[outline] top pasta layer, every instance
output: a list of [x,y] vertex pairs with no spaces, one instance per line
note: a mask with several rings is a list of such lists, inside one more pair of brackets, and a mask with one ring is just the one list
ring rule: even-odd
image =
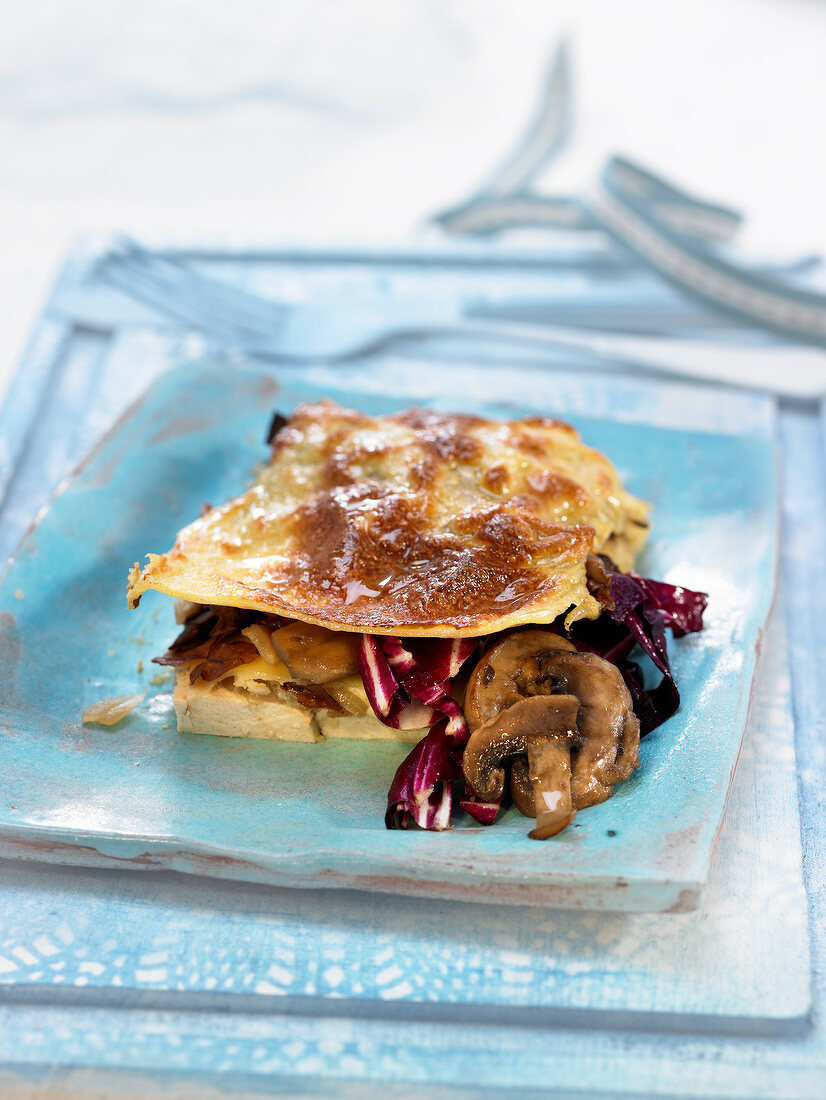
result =
[[251,608],[347,631],[441,637],[478,636],[521,625],[548,623],[567,611],[570,620],[596,617],[601,609],[586,587],[585,561],[590,552],[606,552],[621,570],[628,570],[648,534],[647,507],[624,490],[614,467],[601,453],[584,445],[573,428],[557,420],[535,417],[509,422],[417,409],[377,419],[326,402],[299,407],[273,439],[271,460],[246,494],[210,511],[181,531],[174,547],[131,573],[128,594],[131,607],[150,588],[197,603]]

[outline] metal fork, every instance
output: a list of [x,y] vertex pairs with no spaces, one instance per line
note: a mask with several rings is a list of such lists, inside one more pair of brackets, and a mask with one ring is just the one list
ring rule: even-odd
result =
[[[495,339],[572,352],[589,360],[603,361],[604,353],[592,346],[593,340],[573,331],[550,329],[542,323],[479,315],[484,303],[443,298],[384,300],[379,303],[286,303],[268,299],[211,276],[201,274],[185,261],[146,248],[124,237],[102,258],[95,270],[95,277],[186,327],[199,330],[255,356],[282,362],[332,362],[367,354],[387,344],[406,338],[441,336]],[[530,302],[519,304],[530,313]]]
[[367,354],[401,338],[442,336],[501,340],[572,353],[585,362],[635,372],[642,370],[725,382],[806,398],[826,393],[826,351],[811,347],[742,347],[720,342],[691,342],[609,333],[590,333],[562,327],[508,322],[476,316],[472,312],[479,304],[449,300],[407,300],[372,305],[289,303],[274,302],[200,273],[186,263],[125,240],[102,260],[97,270],[98,277],[185,326],[205,332],[252,355],[285,363],[333,362]]

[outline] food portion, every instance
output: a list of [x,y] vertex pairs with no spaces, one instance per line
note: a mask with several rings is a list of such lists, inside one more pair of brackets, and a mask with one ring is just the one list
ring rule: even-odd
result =
[[[173,548],[130,574],[128,600],[133,608],[150,587],[174,597],[182,632],[158,662],[176,668],[175,707],[181,732],[318,742],[335,737],[400,740],[414,746],[390,785],[387,827],[448,828],[455,797],[467,814],[488,825],[509,802],[537,822],[530,835],[540,840],[564,830],[579,810],[605,800],[637,768],[639,740],[680,705],[665,646],[665,628],[677,635],[702,628],[703,594],[639,577],[629,570],[648,533],[647,506],[624,490],[614,466],[567,425],[545,417],[505,422],[418,409],[377,419],[324,402],[273,420],[271,460],[245,495],[205,513],[181,532]],[[651,689],[632,651],[636,646],[652,660],[662,679]]]

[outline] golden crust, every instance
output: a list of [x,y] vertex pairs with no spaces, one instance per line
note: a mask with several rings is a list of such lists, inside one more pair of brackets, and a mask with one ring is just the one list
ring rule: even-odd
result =
[[133,607],[148,588],[198,603],[252,608],[341,630],[417,636],[476,636],[530,623],[547,623],[568,611],[570,620],[596,617],[600,608],[586,588],[585,563],[588,553],[606,550],[621,569],[628,569],[647,535],[646,505],[624,491],[615,468],[601,453],[585,446],[574,429],[556,420],[537,418],[506,422],[419,409],[377,419],[326,402],[299,407],[274,439],[271,462],[246,494],[204,515],[181,532],[174,547],[130,574],[128,596]]

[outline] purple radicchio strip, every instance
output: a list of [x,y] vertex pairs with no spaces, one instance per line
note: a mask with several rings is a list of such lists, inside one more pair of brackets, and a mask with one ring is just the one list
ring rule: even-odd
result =
[[388,665],[399,680],[403,679],[416,671],[418,667],[416,661],[410,652],[397,637],[383,637],[374,639],[383,651]]
[[403,688],[416,700],[431,707],[445,716],[448,720],[447,732],[456,738],[457,747],[463,747],[470,734],[462,710],[449,693],[449,683],[438,684],[424,672],[417,672],[405,679]]
[[389,793],[385,822],[387,829],[406,828],[412,819],[420,828],[441,831],[449,827],[452,804],[452,782],[461,775],[461,768],[453,758],[454,738],[445,731],[447,723],[443,721],[432,727],[427,734],[413,749],[397,769]]
[[[616,664],[621,672],[632,696],[642,735],[649,733],[673,714],[679,707],[680,695],[670,667],[667,650],[665,628],[670,627],[676,636],[702,629],[702,614],[708,601],[705,594],[629,574],[621,573],[603,559],[607,571],[610,575],[610,595],[615,606],[593,623],[574,628],[573,639],[579,648],[590,649]],[[645,689],[640,667],[627,659],[634,644],[639,645],[663,675],[660,684],[650,690]]]
[[407,650],[414,660],[418,668],[430,674],[437,682],[442,683],[456,676],[465,662],[477,648],[480,639],[413,639],[406,642]]
[[461,809],[483,825],[492,825],[500,808],[501,801],[481,801],[466,781],[463,796],[460,803]]
[[367,696],[377,717],[383,720],[388,715],[399,688],[399,684],[377,639],[373,635],[363,634],[358,655],[358,665]]
[[410,698],[401,688],[387,718],[383,720],[387,725],[400,730],[413,730],[427,728],[436,720],[436,714],[433,708],[425,705],[414,699]]
[[371,635],[363,635],[358,656],[359,669],[368,699],[375,714],[383,723],[393,728],[402,730],[419,729],[430,726],[435,720],[435,712],[431,708],[412,698],[401,686],[378,639]]
[[[640,722],[641,735],[650,731],[660,724],[658,717],[659,709],[667,709],[667,700],[655,701],[656,689],[651,692],[645,690],[642,671],[637,663],[629,661],[625,661],[618,667],[628,688],[632,698],[633,708]],[[670,687],[665,677],[660,686],[665,685],[666,691]]]
[[410,698],[443,714],[448,720],[447,733],[455,737],[457,747],[463,747],[469,736],[469,731],[461,709],[450,695],[450,684],[448,680],[439,683],[424,669],[419,666],[410,650],[397,638],[383,638],[378,639],[390,664],[391,658],[388,654],[392,653],[397,665],[412,668],[410,673],[400,678],[400,686]]
[[[405,828],[412,819],[423,828],[439,829],[448,827],[452,802],[452,782],[461,776],[460,754],[470,734],[461,709],[450,694],[450,671],[454,676],[476,648],[476,641],[428,640],[411,645],[403,643],[399,638],[364,635],[360,649],[359,665],[367,696],[376,715],[385,724],[404,730],[433,726],[429,733],[416,745],[398,770],[389,794],[386,822],[388,828]],[[444,717],[436,726],[437,714]]]
[[[645,590],[629,575],[617,573],[611,576],[611,595],[616,605],[610,616],[626,626],[633,637],[663,675],[661,682],[652,692],[646,692],[637,670],[628,670],[629,674],[623,676],[631,692],[639,701],[640,735],[644,736],[670,717],[679,707],[680,695],[670,667],[667,651],[664,614],[649,598]],[[642,703],[641,692],[649,698],[650,706]]]
[[703,627],[702,617],[707,605],[708,599],[706,594],[663,582],[641,577],[631,571],[630,575],[642,587],[650,601],[654,603],[663,613],[665,627],[670,628],[677,639],[687,633],[701,631]]

